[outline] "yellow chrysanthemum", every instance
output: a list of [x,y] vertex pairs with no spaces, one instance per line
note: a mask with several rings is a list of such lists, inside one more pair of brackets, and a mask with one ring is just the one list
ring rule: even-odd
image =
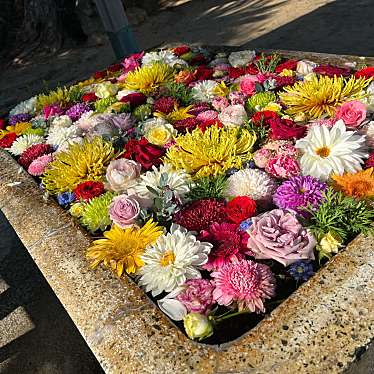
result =
[[48,191],[55,194],[60,192],[71,191],[81,182],[90,181],[102,181],[106,170],[106,167],[113,158],[115,153],[112,144],[103,140],[101,137],[97,137],[90,141],[85,141],[81,144],[77,143],[70,145],[67,151],[61,152],[56,154],[53,161],[49,164],[46,172],[42,178],[43,184]]
[[324,116],[334,116],[336,107],[347,101],[355,99],[360,99],[364,97],[363,90],[371,81],[371,79],[359,78],[352,77],[348,80],[341,77],[334,76],[333,78],[326,76],[314,76],[309,80],[295,83],[294,85],[285,87],[283,92],[279,94],[281,101],[288,106],[287,113],[293,115],[303,112],[313,119],[320,118]]
[[342,175],[333,175],[332,180],[334,181],[334,185],[335,189],[342,191],[346,195],[355,197],[360,198],[370,198],[374,196],[374,180],[373,167],[365,170],[354,173],[346,173]]
[[164,160],[171,164],[177,169],[184,169],[190,174],[197,178],[208,176],[215,176],[223,173],[230,168],[240,168],[244,160],[249,160],[252,156],[251,151],[256,139],[256,135],[246,129],[228,128],[219,128],[215,126],[211,126],[204,132],[199,129],[195,129],[192,133],[188,133],[177,137],[175,146],[169,149]]
[[185,107],[180,107],[176,104],[175,103],[173,111],[168,114],[163,113],[159,112],[155,112],[153,113],[155,117],[164,118],[167,122],[172,123],[173,123],[179,120],[183,120],[187,118],[190,118],[195,117],[192,114],[188,113],[192,108],[193,107],[192,105]]
[[228,96],[228,95],[230,91],[228,87],[226,85],[224,81],[221,81],[220,83],[216,85],[216,86],[213,90],[213,92],[215,95],[224,97]]
[[137,90],[145,94],[149,94],[153,92],[161,85],[165,83],[173,81],[173,69],[167,65],[159,63],[156,63],[151,65],[138,68],[131,72],[129,72],[124,83],[123,88],[130,90]]
[[136,273],[144,264],[141,256],[144,252],[146,247],[154,243],[163,233],[163,227],[159,226],[150,219],[142,228],[134,227],[129,227],[124,229],[115,225],[108,231],[104,232],[104,239],[95,240],[88,249],[86,256],[93,261],[91,265],[94,268],[101,263],[110,268],[120,277],[125,270],[128,274]]
[[6,130],[10,132],[14,132],[18,135],[16,136],[23,135],[27,130],[31,129],[32,125],[30,122],[19,122],[14,125],[7,126],[6,129]]

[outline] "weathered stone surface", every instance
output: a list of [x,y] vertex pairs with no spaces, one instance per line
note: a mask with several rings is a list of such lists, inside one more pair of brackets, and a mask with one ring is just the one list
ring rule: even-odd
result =
[[[359,237],[275,310],[271,315],[239,339],[221,346],[209,346],[192,342],[176,328],[129,278],[118,279],[109,271],[102,268],[91,270],[83,254],[91,240],[52,199],[44,200],[41,192],[30,176],[4,151],[0,151],[0,207],[10,222],[94,353],[107,373],[202,373],[206,374],[243,373],[320,373],[324,371],[331,373],[341,372],[354,360],[357,350],[369,343],[373,336],[374,316],[374,242],[372,238]],[[290,57],[305,58],[339,64],[361,60],[357,57],[287,53]]]

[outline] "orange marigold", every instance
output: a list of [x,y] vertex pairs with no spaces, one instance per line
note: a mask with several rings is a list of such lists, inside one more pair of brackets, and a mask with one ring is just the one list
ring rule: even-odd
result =
[[334,182],[334,186],[336,190],[340,190],[346,195],[355,197],[360,198],[369,198],[374,196],[374,173],[373,175],[374,168],[370,168],[354,173],[346,173],[340,176],[338,175],[333,175],[332,179]]

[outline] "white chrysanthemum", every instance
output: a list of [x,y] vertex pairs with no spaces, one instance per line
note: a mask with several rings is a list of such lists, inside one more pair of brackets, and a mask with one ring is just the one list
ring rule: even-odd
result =
[[9,112],[9,116],[11,116],[24,113],[34,114],[36,109],[36,106],[37,96],[35,96],[18,104]]
[[46,143],[49,144],[60,147],[61,146],[65,144],[71,144],[72,139],[79,137],[80,133],[80,129],[76,126],[71,126],[69,127],[55,127],[51,128],[47,137]]
[[203,80],[195,85],[191,90],[193,97],[195,101],[210,102],[214,99],[215,95],[214,94],[214,90],[218,83],[212,80]]
[[163,63],[168,65],[172,67],[177,64],[182,65],[189,65],[183,60],[178,58],[172,51],[168,50],[161,50],[163,51],[155,52],[149,52],[145,54],[144,55],[142,59],[142,66],[151,65],[155,63]]
[[129,194],[133,194],[139,197],[145,205],[152,203],[155,196],[147,187],[149,187],[158,192],[161,192],[167,186],[168,190],[172,191],[177,196],[181,198],[190,191],[190,186],[192,182],[190,175],[183,170],[173,170],[170,164],[163,164],[157,168],[153,165],[152,171],[148,171],[139,177],[135,186],[128,191]]
[[244,169],[236,172],[227,179],[227,183],[224,195],[229,198],[240,196],[247,196],[253,199],[253,200],[265,202],[271,201],[273,195],[277,187],[276,181],[265,172],[257,169]]
[[231,52],[228,58],[230,64],[234,67],[240,67],[245,66],[249,63],[252,62],[256,55],[255,51],[253,50],[243,50],[245,51]]
[[302,154],[300,161],[301,168],[303,175],[310,175],[320,179],[326,181],[332,173],[341,175],[345,172],[354,173],[362,169],[361,164],[368,155],[365,143],[365,136],[356,133],[352,131],[347,131],[343,121],[339,120],[330,130],[327,126],[323,125],[310,128],[306,137],[299,139],[296,143],[296,147]]
[[51,127],[58,128],[62,128],[69,127],[72,125],[72,121],[68,115],[62,115],[54,118],[51,124]]
[[42,136],[36,135],[30,134],[32,135],[24,135],[17,138],[9,149],[9,152],[14,155],[17,156],[21,155],[24,151],[32,145],[34,144],[43,143],[44,141]]
[[95,115],[94,111],[90,110],[90,111],[83,113],[82,115],[74,124],[78,127],[83,131],[88,131],[94,127],[97,123],[97,122],[95,119],[96,115]]
[[170,292],[185,283],[186,280],[191,279],[201,278],[199,268],[207,262],[210,251],[213,244],[198,241],[195,236],[184,228],[176,224],[172,224],[170,231],[171,232],[161,236],[157,239],[156,243],[148,247],[142,257],[144,265],[139,272],[141,276],[139,284],[145,287],[147,293],[151,291],[153,296],[156,296],[163,292]]

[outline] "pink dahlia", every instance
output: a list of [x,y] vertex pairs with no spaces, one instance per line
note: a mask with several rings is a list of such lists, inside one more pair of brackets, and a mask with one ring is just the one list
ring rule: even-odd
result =
[[189,111],[189,113],[195,116],[196,116],[201,113],[207,111],[211,109],[209,104],[208,103],[200,102],[201,103],[197,103],[193,104],[193,106]]
[[236,105],[240,104],[241,105],[245,105],[246,100],[246,96],[241,92],[234,91],[234,92],[229,93],[229,99],[232,105]]
[[280,209],[275,209],[252,218],[252,224],[247,231],[249,235],[248,248],[253,252],[256,259],[272,259],[279,262],[285,266],[287,266],[299,260],[314,260],[314,248],[316,244],[316,240],[310,232],[301,225],[294,214],[288,211]]
[[213,299],[213,294],[214,286],[209,280],[203,279],[190,279],[185,282],[184,287],[186,288],[175,298],[178,300],[184,305],[189,313],[191,312],[203,314],[207,314],[210,310],[214,302]]
[[325,65],[320,65],[316,67],[313,69],[314,73],[320,74],[321,75],[325,75],[329,77],[339,76],[348,77],[351,73],[350,69],[348,68],[342,68],[338,67],[327,64]]
[[276,281],[269,267],[263,264],[256,263],[248,260],[242,260],[235,263],[226,263],[217,271],[210,274],[214,279],[215,288],[213,292],[213,297],[218,304],[227,306],[234,302],[237,302],[239,311],[246,309],[257,313],[265,313],[264,300],[275,296]]
[[208,123],[210,124],[215,122],[218,121],[218,112],[217,112],[214,110],[208,110],[198,114],[196,118],[200,123]]
[[41,176],[44,172],[48,166],[48,165],[53,159],[53,158],[52,154],[47,154],[37,158],[36,160],[32,161],[29,167],[28,168],[28,173],[34,176]]
[[245,232],[239,230],[238,224],[223,223],[219,224],[214,222],[207,230],[202,232],[199,240],[211,242],[214,246],[212,251],[210,252],[208,262],[203,267],[207,270],[219,269],[221,267],[226,263],[231,262],[236,262],[245,258],[246,254],[252,255],[247,246],[249,235]]
[[221,111],[226,108],[229,104],[229,103],[228,99],[224,97],[218,96],[213,99],[212,104],[213,108],[218,111]]
[[216,222],[221,223],[225,221],[226,217],[225,209],[225,205],[223,201],[218,200],[214,199],[204,199],[195,201],[175,214],[172,221],[186,228],[190,231],[199,231],[208,229],[211,224]]

